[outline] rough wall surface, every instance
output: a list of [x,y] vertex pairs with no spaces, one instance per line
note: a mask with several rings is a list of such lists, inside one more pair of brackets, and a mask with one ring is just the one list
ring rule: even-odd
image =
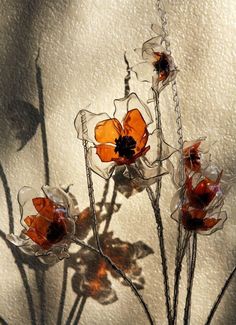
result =
[[[20,232],[19,213],[16,197],[18,190],[25,184],[39,189],[44,183],[44,175],[40,127],[21,151],[16,150],[21,147],[7,110],[9,102],[16,100],[25,101],[38,108],[38,97],[35,76],[35,59],[40,46],[39,63],[42,69],[51,184],[74,184],[73,192],[77,194],[81,209],[88,205],[82,148],[76,137],[73,121],[78,110],[92,103],[98,113],[105,111],[111,114],[113,110],[113,99],[122,97],[124,90],[123,80],[126,73],[123,57],[124,51],[140,47],[151,35],[150,24],[158,21],[155,1],[149,0],[9,0],[0,0],[0,91],[0,159],[7,177],[13,200],[13,213],[16,232]],[[234,0],[164,0],[168,15],[171,47],[179,69],[178,86],[181,102],[185,139],[192,139],[205,135],[216,141],[213,148],[212,157],[227,172],[236,173],[236,151],[235,147],[236,131],[235,47],[236,41],[236,6]],[[236,208],[234,199],[236,192],[234,187],[225,202],[229,216],[223,230],[208,237],[199,237],[199,247],[193,295],[192,324],[204,324],[209,310],[225,279],[235,264],[235,220]],[[141,262],[145,274],[146,284],[143,295],[156,319],[158,324],[165,324],[165,304],[163,295],[160,260],[152,211],[145,193],[140,193],[128,200],[119,195],[118,200],[123,205],[111,224],[115,234],[124,240],[132,241],[143,240],[154,249],[155,255],[149,256]],[[9,248],[0,239],[1,263],[0,296],[0,314],[8,324],[30,324],[30,318],[21,277]],[[92,324],[147,324],[146,318],[139,304],[129,289],[113,281],[120,299],[115,303],[104,307],[91,299],[87,300],[80,323],[84,325]],[[55,324],[57,315],[62,279],[63,262],[45,272],[45,324]],[[169,217],[169,204],[173,189],[167,177],[163,190],[162,203],[170,270],[173,274],[176,226]],[[214,318],[213,325],[232,325],[236,323],[235,280],[228,290]],[[171,91],[167,89],[161,100],[166,137],[169,142],[175,141],[175,120],[171,100]],[[4,189],[0,184],[1,210],[1,228],[5,233],[9,231]],[[32,268],[26,267],[35,303],[40,315],[39,290]],[[71,270],[68,279],[68,287],[64,313],[64,324],[76,296],[71,288]],[[148,89],[133,78],[131,84],[132,90],[137,91],[142,98],[146,98]],[[20,126],[32,131],[31,117],[22,112]],[[101,179],[95,175],[94,180],[97,197],[101,197]],[[180,311],[178,324],[182,324],[182,315]],[[183,290],[186,282],[184,272],[182,286]]]

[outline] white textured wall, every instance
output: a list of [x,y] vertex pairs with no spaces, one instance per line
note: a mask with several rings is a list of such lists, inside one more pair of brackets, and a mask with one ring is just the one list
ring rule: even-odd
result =
[[[92,102],[97,112],[113,112],[112,100],[123,96],[123,79],[126,73],[123,58],[123,52],[141,46],[142,42],[150,37],[150,23],[158,21],[154,0],[148,0],[34,0],[0,0],[0,87],[1,91],[0,158],[6,172],[12,193],[16,231],[20,231],[18,206],[15,198],[20,187],[28,185],[38,188],[43,185],[44,177],[40,128],[28,144],[18,153],[19,144],[6,126],[4,113],[7,101],[17,98],[29,102],[38,108],[34,63],[39,45],[41,49],[39,62],[42,69],[44,90],[50,166],[52,184],[74,183],[74,191],[77,195],[81,208],[87,207],[87,200],[82,150],[73,126],[73,120],[78,110]],[[236,130],[235,63],[236,25],[236,8],[234,0],[164,0],[165,6],[168,13],[170,36],[173,53],[180,72],[178,76],[178,87],[181,100],[185,136],[188,140],[205,134],[217,142],[214,147],[213,158],[228,172],[236,173],[236,151],[235,146]],[[227,275],[235,264],[235,218],[236,208],[234,199],[236,192],[234,187],[226,201],[229,217],[223,230],[208,237],[199,237],[199,249],[193,295],[192,324],[203,324],[208,311]],[[154,248],[156,253],[140,261],[145,273],[146,285],[143,295],[159,324],[165,324],[165,314],[159,253],[153,216],[146,194],[141,193],[126,201],[120,194],[117,200],[122,203],[122,208],[113,220],[112,227],[121,239],[132,241],[142,240]],[[30,324],[28,309],[21,278],[9,249],[0,239],[0,294],[0,315],[10,324]],[[144,313],[129,289],[113,282],[119,296],[118,302],[104,307],[89,298],[86,304],[81,320],[82,325],[109,324],[147,324]],[[62,277],[62,262],[46,272],[46,305],[45,324],[55,324]],[[174,242],[177,227],[169,217],[169,202],[174,189],[166,177],[162,203],[170,269],[173,275]],[[232,325],[236,323],[235,283],[228,290],[213,321],[213,325]],[[173,141],[174,116],[169,88],[162,97],[162,104],[166,139]],[[0,228],[8,233],[7,211],[3,188],[0,184],[1,207],[0,212]],[[69,277],[65,311],[67,316],[75,297],[72,290]],[[145,98],[148,89],[133,79],[131,88]],[[36,303],[39,309],[34,272],[27,268]],[[95,187],[98,199],[101,195],[101,179],[95,177]]]

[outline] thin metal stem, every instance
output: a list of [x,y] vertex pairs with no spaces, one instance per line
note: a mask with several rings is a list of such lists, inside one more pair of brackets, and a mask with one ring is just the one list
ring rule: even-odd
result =
[[108,213],[108,217],[107,217],[103,232],[103,233],[107,233],[109,228],[110,223],[112,218],[112,214],[113,214],[115,203],[117,195],[117,189],[116,185],[114,185],[113,192],[110,205]]
[[150,313],[147,305],[144,301],[142,297],[139,293],[137,289],[131,280],[127,277],[125,273],[116,266],[110,258],[101,251],[98,249],[82,241],[75,237],[71,238],[74,242],[82,247],[87,248],[99,255],[108,263],[117,274],[121,276],[134,293],[136,297],[137,297],[145,312],[150,323],[150,324],[154,325],[154,322]]
[[[180,212],[183,201],[184,197],[184,180],[185,176],[184,173],[183,150],[183,133],[181,112],[176,80],[171,82],[172,91],[173,95],[174,109],[176,116],[176,120],[178,140],[178,146],[180,156],[179,161],[179,184],[182,189],[180,193],[180,203],[181,201]],[[158,13],[161,19],[162,31],[162,40],[168,53],[171,54],[170,42],[168,36],[169,36],[168,27],[168,23],[167,16],[165,10],[161,6],[161,0],[157,0],[157,5]],[[180,253],[181,249],[180,248],[182,244],[182,239],[183,233],[182,235],[181,215],[181,211],[179,215],[178,230],[177,243],[176,248],[175,269],[176,267],[175,274],[175,283],[179,283],[180,273],[182,268],[178,267],[180,258]],[[173,324],[175,323],[175,319],[177,315],[178,296],[179,290],[175,290],[173,300]]]
[[156,200],[154,196],[154,194],[151,188],[149,187],[148,186],[146,190],[147,192],[153,208],[156,222],[158,238],[159,240],[160,251],[162,263],[163,279],[165,295],[166,303],[166,309],[168,321],[168,324],[171,324],[172,319],[171,318],[171,309],[170,292],[169,285],[168,272],[167,261],[164,242],[164,237],[162,219],[161,220],[160,210],[159,206],[156,205]]
[[73,324],[76,325],[78,325],[82,314],[83,310],[84,309],[87,298],[88,297],[83,296],[81,300],[78,312]]
[[57,320],[57,325],[61,325],[62,324],[62,320],[64,307],[66,295],[67,286],[67,282],[68,270],[67,262],[66,260],[64,261],[63,272],[62,286],[61,293],[59,306]]
[[77,295],[75,299],[74,303],[71,309],[67,320],[65,324],[66,325],[70,325],[74,316],[76,310],[78,305],[81,298],[81,297]]
[[217,298],[210,311],[209,315],[205,324],[206,325],[210,325],[212,320],[219,305],[228,287],[232,280],[234,275],[235,275],[236,271],[236,266],[235,266],[227,279],[220,292]]
[[[165,293],[166,311],[167,315],[168,323],[170,325],[172,320],[171,315],[171,304],[169,284],[168,271],[166,252],[165,247],[164,236],[164,232],[160,208],[160,200],[161,192],[162,178],[158,177],[157,179],[155,197],[150,187],[147,188],[147,192],[153,208],[157,227],[157,235],[158,235],[160,251],[162,263],[163,277],[164,289]],[[161,113],[159,105],[159,96],[158,87],[155,87],[155,83],[153,79],[153,85],[152,92],[153,90],[154,101],[155,117],[156,127],[158,131],[157,137],[160,136],[161,140],[158,145],[157,152],[161,153],[160,154],[160,158],[158,163],[159,173],[162,166],[162,132]],[[159,81],[159,75],[158,78]]]
[[185,234],[183,240],[182,245],[180,245],[178,262],[175,268],[174,290],[173,301],[173,313],[172,324],[176,324],[177,312],[179,289],[179,285],[181,277],[182,266],[182,262],[185,255],[186,250],[189,240],[191,236],[191,233],[185,232]]
[[190,324],[191,301],[192,291],[194,276],[195,268],[196,264],[197,250],[197,235],[198,234],[194,233],[192,240],[191,263],[190,261],[190,271],[188,283],[186,299],[185,305],[184,314],[183,324],[186,325]]
[[[105,260],[125,281],[128,284],[139,300],[144,309],[150,323],[150,324],[154,324],[150,313],[146,304],[133,283],[125,274],[125,273],[116,266],[109,257],[104,254],[102,248],[100,244],[99,236],[97,228],[98,225],[97,220],[95,206],[95,199],[92,178],[92,174],[91,170],[89,166],[88,149],[88,143],[85,139],[88,132],[85,112],[83,111],[81,114],[81,118],[82,128],[84,139],[82,140],[84,149],[85,162],[87,182],[88,191],[90,204],[90,210],[92,215],[93,221],[92,227],[97,249],[95,247],[93,250],[100,254]],[[91,246],[86,245],[86,247],[91,249]],[[78,244],[81,241],[77,241]]]

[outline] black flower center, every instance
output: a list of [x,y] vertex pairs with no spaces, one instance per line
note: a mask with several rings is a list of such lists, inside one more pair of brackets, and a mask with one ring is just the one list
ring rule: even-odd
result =
[[163,53],[158,54],[156,55],[160,55],[160,58],[153,63],[155,70],[159,73],[163,73],[168,74],[169,72],[169,63],[167,55]]
[[130,159],[134,156],[135,152],[136,142],[132,136],[119,136],[119,138],[117,139],[115,139],[116,146],[115,148],[115,152],[119,154],[119,157],[123,157],[129,159]]
[[48,228],[46,237],[48,241],[52,243],[56,243],[62,240],[63,238],[66,234],[66,230],[64,224],[56,222],[52,222]]
[[192,163],[196,163],[200,160],[200,156],[199,156],[198,152],[194,151],[190,151],[189,159]]
[[192,217],[188,212],[187,214],[183,216],[184,220],[184,224],[186,229],[190,231],[193,231],[203,227],[204,223],[204,220],[199,218],[192,218]]

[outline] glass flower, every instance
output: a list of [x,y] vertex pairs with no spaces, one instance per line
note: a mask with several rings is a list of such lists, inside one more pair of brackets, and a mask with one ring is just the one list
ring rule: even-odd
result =
[[193,172],[198,172],[202,169],[204,169],[208,166],[210,158],[209,156],[210,145],[205,142],[206,138],[199,138],[199,139],[192,141],[184,141],[183,154],[185,170],[186,173]]
[[[112,287],[112,283],[108,278],[109,273],[114,279],[121,279],[121,284],[126,285],[124,281],[112,268],[106,261],[97,254],[86,248],[82,248],[72,257],[70,266],[75,268],[76,272],[72,279],[72,285],[75,292],[79,295],[93,298],[101,304],[109,304],[114,302],[118,299],[115,291]],[[145,281],[142,272],[142,268],[138,266],[137,260],[146,257],[154,252],[151,248],[141,241],[132,244],[128,242],[123,241],[118,238],[113,238],[113,231],[100,236],[100,242],[104,253],[111,258],[111,259],[116,265],[119,268],[132,280],[137,289],[143,289]],[[90,239],[89,244],[94,245],[94,239]]]
[[225,197],[229,190],[234,180],[235,179],[227,175],[223,175],[223,171],[220,171],[218,167],[214,165],[210,165],[200,172],[193,173],[186,176],[185,187],[182,204],[180,198],[181,189],[178,190],[174,196],[171,203],[171,217],[178,222],[180,221],[185,229],[189,231],[194,231],[201,234],[210,234],[222,228],[227,216],[225,211],[221,211],[223,206]]
[[203,209],[207,207],[213,200],[216,196],[220,197],[222,196],[222,192],[220,186],[220,182],[222,175],[222,171],[218,176],[216,180],[206,177],[199,175],[195,174],[191,177],[187,176],[185,184],[186,184],[186,197],[190,206],[197,209]]
[[71,239],[75,231],[75,219],[79,212],[74,196],[70,193],[66,193],[63,189],[54,187],[44,186],[42,188],[45,197],[40,196],[35,190],[29,187],[23,187],[18,194],[18,200],[20,208],[21,218],[21,223],[24,228],[19,236],[12,234],[8,235],[7,239],[21,249],[25,253],[31,255],[39,256],[41,261],[49,264],[53,264],[66,257],[69,257],[68,249],[71,243]]
[[[163,35],[159,35],[150,39],[143,44],[141,51],[137,48],[136,51],[139,55],[142,62],[137,63],[132,67],[132,71],[136,74],[138,79],[143,82],[153,82],[153,88],[161,92],[169,83],[175,79],[177,73],[177,69],[175,65],[172,57],[166,50],[162,45],[163,39]],[[153,25],[152,28],[154,30]]]
[[[105,113],[99,114],[95,114],[85,110],[79,112],[75,120],[75,127],[77,131],[79,139],[83,139],[93,143],[94,146],[89,148],[89,154],[90,166],[93,171],[105,178],[109,178],[112,174],[117,166],[132,166],[139,173],[140,177],[146,179],[159,176],[163,174],[163,169],[159,169],[158,161],[166,159],[166,155],[169,156],[169,152],[163,150],[163,156],[159,156],[157,144],[152,145],[153,141],[162,141],[161,137],[155,131],[150,134],[148,130],[149,126],[152,122],[151,114],[148,107],[140,100],[136,94],[132,93],[128,96],[114,101],[115,108],[115,112],[112,119]],[[83,129],[86,123],[86,133]]]
[[[198,139],[190,141],[184,141],[183,148],[183,156],[184,174],[185,172],[184,178],[187,175],[191,175],[194,173],[201,173],[209,167],[211,162],[210,159],[211,155],[210,154],[210,150],[211,144],[206,141],[206,137],[202,137]],[[167,168],[172,177],[172,180],[177,190],[180,186],[180,170],[181,166],[178,160],[176,168],[169,160],[167,163]]]
[[[181,214],[182,220],[182,224],[185,229],[186,230],[191,232],[192,231],[196,232],[200,234],[207,235],[211,234],[216,231],[222,229],[225,221],[226,221],[227,217],[227,215],[225,211],[221,211],[220,209],[210,212],[206,210],[201,210],[192,208],[187,205],[183,205]],[[178,214],[176,213],[171,217],[178,222]]]

